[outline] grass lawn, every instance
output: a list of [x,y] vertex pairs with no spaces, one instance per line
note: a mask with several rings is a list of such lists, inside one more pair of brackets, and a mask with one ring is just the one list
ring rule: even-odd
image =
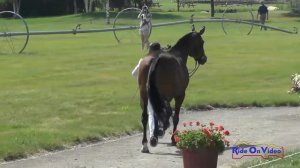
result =
[[[271,158],[266,160],[262,159],[256,159],[252,161],[248,162],[246,162],[243,164],[238,167],[240,168],[248,168],[252,166],[256,166],[259,168],[271,168],[269,167],[276,168],[298,168],[300,165],[300,154],[297,152],[289,152],[285,157],[284,159],[276,158]],[[259,165],[261,166],[258,166]]]
[[[131,71],[139,60],[147,51],[141,51],[137,30],[118,32],[118,36],[125,41],[119,45],[115,40],[112,32],[70,35],[54,35],[32,36],[26,49],[21,55],[0,52],[0,159],[5,160],[22,157],[45,150],[49,151],[59,149],[85,141],[97,141],[104,137],[118,135],[141,130],[139,100],[137,92],[137,83],[131,75]],[[206,32],[203,37],[205,41],[205,49],[209,61],[191,78],[184,104],[185,108],[197,108],[207,105],[232,107],[239,106],[269,106],[300,105],[300,99],[295,95],[288,95],[291,74],[299,72],[299,66],[300,40],[299,35],[292,35],[275,31],[261,31],[256,26],[249,37],[241,32],[232,31],[228,35],[224,35],[220,23],[197,23],[196,27],[206,26]],[[70,30],[80,23],[82,29],[105,28],[113,26],[105,24],[104,13],[87,15],[73,15],[56,17],[36,18],[26,18],[30,31],[45,30]],[[187,24],[167,27],[154,28],[151,37],[151,41],[158,41],[164,46],[168,44],[174,44],[181,36],[190,31],[191,26]],[[300,27],[300,17],[285,17],[284,11],[270,12],[270,19],[267,24],[287,29],[294,27]],[[162,12],[158,11],[153,13],[153,23],[166,22],[187,19],[195,12],[189,10],[180,13],[174,12]],[[133,24],[133,18],[127,17],[120,20],[121,23]],[[208,18],[210,14],[197,12],[196,17],[203,18]],[[188,63],[191,70],[194,64],[191,59]],[[5,44],[5,40],[1,38],[1,45]],[[219,12],[216,17],[222,16]],[[249,29],[244,26],[240,29]]]

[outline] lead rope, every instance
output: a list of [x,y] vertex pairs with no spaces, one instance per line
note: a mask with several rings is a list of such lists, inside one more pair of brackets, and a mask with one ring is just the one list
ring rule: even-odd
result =
[[190,72],[189,73],[189,78],[191,78],[195,73],[198,69],[200,65],[197,61],[195,61],[195,65],[194,69]]

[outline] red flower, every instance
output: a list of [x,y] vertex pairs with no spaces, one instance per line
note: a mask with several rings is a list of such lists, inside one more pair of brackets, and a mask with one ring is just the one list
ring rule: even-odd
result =
[[189,122],[189,125],[192,126],[193,126],[193,122]]
[[186,127],[187,123],[186,125],[186,122],[183,122],[183,126]]
[[223,131],[224,129],[224,128],[221,124],[218,128],[219,131]]
[[213,138],[212,137],[212,135],[209,129],[207,128],[203,128],[203,132],[206,134],[209,139]]
[[223,133],[225,135],[229,135],[230,134],[228,130],[224,130]]
[[219,127],[215,127],[215,130],[218,131],[219,129]]
[[196,123],[197,126],[200,126],[200,122],[198,120]]
[[180,138],[176,136],[175,139],[175,141],[177,144],[180,140]]
[[210,122],[209,124],[211,127],[215,125],[214,122]]

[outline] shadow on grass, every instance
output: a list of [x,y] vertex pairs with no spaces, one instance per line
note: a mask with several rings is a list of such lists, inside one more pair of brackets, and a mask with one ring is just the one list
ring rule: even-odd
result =
[[24,153],[17,153],[13,154],[8,154],[8,155],[4,157],[4,161],[12,161],[22,159],[27,157],[28,156]]
[[278,102],[274,102],[271,104],[267,104],[254,101],[249,103],[245,103],[239,102],[241,103],[227,104],[215,103],[198,105],[192,105],[187,107],[188,110],[212,110],[215,108],[230,108],[247,107],[284,107],[296,107],[300,106],[300,102],[298,101],[290,101]]
[[[282,16],[285,17],[290,17],[295,18],[295,17],[299,18],[300,17],[300,13],[294,13],[290,12],[288,13],[283,13]],[[300,22],[300,19],[297,19],[299,20],[295,20],[298,22]]]

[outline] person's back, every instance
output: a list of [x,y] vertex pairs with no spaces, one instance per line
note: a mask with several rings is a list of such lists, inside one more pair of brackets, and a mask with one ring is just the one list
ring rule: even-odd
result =
[[267,14],[268,12],[268,11],[267,7],[263,4],[259,7],[258,11],[260,15]]
[[[137,75],[141,72],[138,71],[144,71],[142,72],[140,73],[145,73],[148,74],[148,72],[147,72],[150,66],[152,59],[156,57],[161,52],[161,48],[160,43],[153,43],[151,44],[150,44],[148,53],[145,57],[140,59],[139,62],[132,72],[132,76],[135,76],[133,77],[138,78],[139,75]],[[140,68],[139,68],[141,64],[147,69],[140,70]]]
[[[258,8],[257,17],[257,19],[259,14],[260,16],[260,22],[263,26],[265,24],[266,18],[268,21],[268,10],[267,5],[266,7],[262,1],[261,3],[262,5]],[[261,27],[261,31],[263,27],[266,31],[266,27],[262,26]]]

